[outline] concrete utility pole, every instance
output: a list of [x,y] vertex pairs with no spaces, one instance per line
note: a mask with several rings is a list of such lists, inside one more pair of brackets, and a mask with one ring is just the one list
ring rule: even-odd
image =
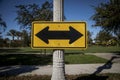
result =
[[[54,50],[53,53],[53,69],[52,76],[51,80],[66,80],[65,77],[65,71],[64,56],[64,50]],[[64,12],[63,11],[64,7],[63,6],[64,0],[53,0],[53,10],[54,10],[53,14],[53,18],[54,22],[61,21],[65,20],[64,19],[63,16],[64,18]]]

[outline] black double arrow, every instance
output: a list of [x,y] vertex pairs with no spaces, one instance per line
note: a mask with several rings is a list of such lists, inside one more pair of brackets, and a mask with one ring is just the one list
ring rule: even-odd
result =
[[69,27],[70,31],[49,31],[49,26],[48,26],[42,30],[35,35],[42,40],[47,44],[49,44],[49,40],[48,42],[49,39],[60,40],[69,39],[69,44],[71,44],[75,41],[83,36],[83,34],[82,34],[76,30],[71,26]]

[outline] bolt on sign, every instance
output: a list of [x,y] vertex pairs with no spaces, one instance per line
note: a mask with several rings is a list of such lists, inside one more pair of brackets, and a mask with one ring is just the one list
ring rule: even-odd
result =
[[86,37],[87,39],[86,23],[84,22],[46,22],[36,21],[32,23],[32,31],[31,36],[32,34],[31,42],[32,42],[31,44],[32,48],[50,49],[85,49],[87,46],[87,41]]

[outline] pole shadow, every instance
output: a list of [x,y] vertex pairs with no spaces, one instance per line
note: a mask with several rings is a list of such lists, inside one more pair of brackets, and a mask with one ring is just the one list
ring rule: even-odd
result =
[[39,67],[36,66],[39,65],[43,66],[51,63],[52,59],[52,55],[35,54],[6,54],[4,55],[0,55],[0,60],[1,58],[0,63],[0,77],[3,76],[16,76],[20,74],[31,72],[39,68]]
[[8,77],[6,76],[16,76],[20,74],[30,72],[39,68],[35,66],[7,66],[5,67],[0,67],[0,77],[4,76]]
[[103,65],[97,68],[97,70],[91,75],[95,75],[98,74],[104,70],[105,69],[111,69],[113,64],[113,62],[112,61],[117,58],[120,58],[118,57],[114,56]]
[[109,76],[105,76],[99,75],[97,75],[105,69],[111,69],[113,64],[113,62],[112,61],[117,58],[120,58],[120,57],[113,56],[110,60],[109,60],[103,65],[97,68],[97,70],[91,74],[86,76],[82,76],[75,79],[73,80],[106,80],[110,77]]

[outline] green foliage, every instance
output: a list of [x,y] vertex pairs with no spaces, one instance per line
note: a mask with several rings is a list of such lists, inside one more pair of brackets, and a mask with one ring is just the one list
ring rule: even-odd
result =
[[[113,52],[119,53],[120,51],[120,47],[118,46],[105,46],[107,47],[99,46],[91,46],[89,47],[85,50],[81,50],[77,49],[73,50],[69,49],[65,49],[65,53],[67,54],[68,53],[82,53],[80,54],[87,53],[115,53]],[[43,51],[45,50],[41,49],[32,49],[29,47],[26,47],[22,48],[16,48],[14,49],[15,48],[12,49],[7,48],[9,49],[0,49],[0,53],[45,53]],[[53,50],[51,49],[46,50],[47,53],[52,53]]]
[[102,46],[91,46],[89,47],[85,50],[78,50],[80,49],[76,50],[65,50],[65,53],[82,53],[80,54],[87,53],[119,53],[120,51],[120,47],[118,46],[104,46],[106,47]]
[[21,40],[20,39],[22,36],[22,32],[18,31],[16,31],[16,34],[17,40]]
[[[30,28],[31,28],[31,25],[33,21],[48,21],[52,20],[53,17],[52,4],[47,1],[45,3],[40,6],[36,4],[23,5],[19,5],[15,6],[17,9],[16,14],[17,12],[17,16],[15,20],[19,23],[17,24],[20,24],[21,28],[25,28],[22,32],[22,38],[21,36],[22,40],[22,46],[24,46],[25,47],[30,45],[31,38],[30,33],[26,32],[25,29]],[[16,34],[17,38],[19,39],[21,35],[19,32],[17,33]]]
[[[8,34],[5,35],[13,37],[12,38],[12,40],[10,44],[11,47],[23,47],[21,46],[25,47],[29,46],[30,42],[30,41],[29,37],[31,36],[29,36],[27,31],[25,30],[22,31],[22,32],[14,30],[15,29],[10,29],[12,30],[8,30],[10,31],[6,33]],[[16,38],[16,39],[15,40],[15,38]]]
[[107,43],[107,45],[116,46],[117,45],[117,41],[114,39],[110,39]]
[[0,46],[3,46],[4,41],[1,37],[0,40]]
[[92,18],[95,22],[95,25],[93,26],[99,26],[103,28],[103,29],[107,31],[116,33],[120,32],[120,21],[119,23],[120,19],[120,11],[119,13],[120,9],[120,1],[118,0],[111,0],[107,3],[101,3],[99,6],[95,7],[94,8],[96,12],[95,13],[92,17]]
[[95,22],[94,26],[100,27],[107,32],[113,32],[117,37],[118,44],[120,45],[120,41],[119,43],[120,39],[120,0],[110,0],[110,1],[106,3],[102,3],[99,5],[95,7],[94,6],[95,12],[95,14],[91,17]]
[[88,39],[87,37],[87,42],[90,46],[91,45],[93,40],[92,39],[92,33],[89,31],[87,31]]
[[[108,74],[101,74],[95,75],[87,74],[73,75],[66,75],[66,79],[69,80],[119,80],[120,78],[120,74],[114,74],[116,73],[112,74],[114,73],[110,73]],[[0,77],[0,80],[51,80],[51,76],[47,75],[31,75],[27,76],[13,76],[5,77],[7,76],[3,77]]]
[[82,52],[89,53],[119,53],[120,51],[120,47],[114,46],[109,46],[105,47],[101,46],[92,46],[88,48],[84,51]]
[[24,5],[20,5],[16,6],[17,10],[17,14],[16,21],[19,22],[17,23],[21,25],[21,27],[26,28],[31,27],[31,23],[34,21],[48,21],[52,20],[52,14],[53,16],[52,8],[52,4],[47,1],[40,7],[38,5],[34,4]]
[[26,30],[23,30],[22,33],[22,43],[23,47],[25,47],[29,46],[30,43],[28,34]]
[[[4,22],[1,16],[0,14],[0,30],[2,26],[4,32],[7,26],[5,20]],[[2,31],[1,29],[0,32]]]
[[[52,64],[52,55],[35,54],[1,54],[0,57],[1,61],[0,59],[0,62],[2,66],[11,65],[45,65]],[[76,53],[72,54],[68,54],[68,52],[65,56],[65,63],[68,64],[80,64],[95,63],[104,63],[108,60],[101,58],[98,57],[93,55],[88,55],[74,54]]]
[[107,42],[113,38],[112,34],[109,33],[105,31],[100,31],[97,35],[95,41],[96,39],[97,44],[101,45],[105,45],[103,46],[107,45]]
[[50,55],[34,54],[3,54],[5,55],[0,55],[1,60],[0,61],[0,62],[2,66],[5,65],[3,66],[16,65],[47,65],[51,63],[52,63],[52,56]]
[[80,64],[93,63],[104,63],[108,60],[104,59],[103,59],[93,55],[86,55],[78,54],[72,53],[74,54],[69,54],[67,55],[66,53],[65,58],[65,63],[70,64]]
[[10,31],[9,29],[9,33],[8,31],[6,35],[8,36],[11,36],[13,41],[14,41],[14,39],[16,35],[16,30],[12,29]]
[[7,28],[5,20],[4,22],[2,18],[0,14],[0,46],[4,45],[3,44],[2,34],[3,30],[4,32],[6,28]]

